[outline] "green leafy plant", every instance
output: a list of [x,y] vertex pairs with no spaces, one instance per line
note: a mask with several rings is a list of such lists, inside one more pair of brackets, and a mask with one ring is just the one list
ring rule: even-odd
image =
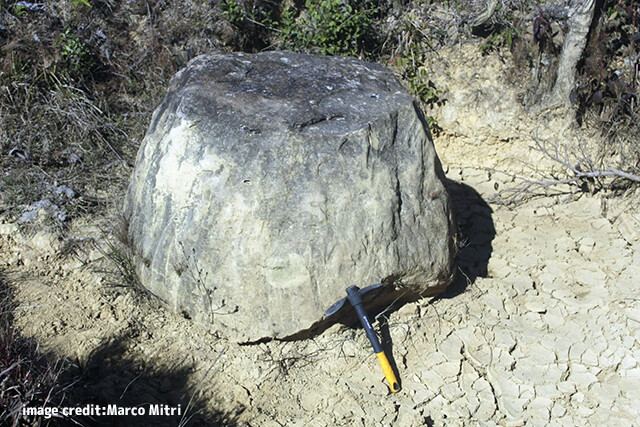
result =
[[14,15],[18,17],[25,16],[27,13],[27,8],[23,5],[17,4],[12,6],[12,11]]
[[232,24],[238,26],[244,22],[245,18],[245,12],[235,0],[228,0],[220,3],[220,5],[222,12],[223,17]]
[[296,17],[296,10],[290,7],[284,10],[279,28],[279,36],[285,47],[295,50],[308,51],[321,54],[330,55],[357,56],[365,53],[367,43],[373,39],[373,17],[378,9],[370,2],[359,0],[306,0],[303,10]]
[[71,68],[75,71],[87,71],[94,66],[94,62],[90,48],[83,42],[79,40],[77,35],[68,26],[60,37],[58,45],[61,56],[67,60]]
[[[409,85],[409,89],[412,94],[422,102],[428,106],[432,106],[442,103],[441,97],[442,93],[429,78],[427,70],[423,68],[424,62],[422,56],[418,55],[417,47],[411,46],[410,51],[404,50],[401,55],[396,57],[392,60],[392,64],[401,69],[401,76]],[[428,127],[436,134],[440,128],[435,118],[431,116],[426,116]]]
[[410,58],[404,57],[397,57],[395,60],[395,64],[403,70],[402,77],[408,81],[412,93],[423,102],[428,105],[432,105],[438,102],[440,98],[441,91],[438,90],[433,82],[429,79],[428,72],[418,64]]

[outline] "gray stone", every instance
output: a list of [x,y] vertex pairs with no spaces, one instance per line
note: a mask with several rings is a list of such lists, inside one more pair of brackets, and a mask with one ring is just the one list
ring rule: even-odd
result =
[[408,288],[423,295],[440,293],[450,281],[455,244],[455,232],[443,175],[424,117],[414,100],[386,68],[350,58],[322,57],[281,52],[267,52],[253,55],[214,53],[195,58],[171,80],[165,99],[156,110],[138,155],[124,208],[141,283],[168,303],[175,311],[184,312],[199,321],[214,323],[234,339],[251,341],[266,337],[283,338],[311,328],[333,302],[345,296],[345,287],[401,280]]

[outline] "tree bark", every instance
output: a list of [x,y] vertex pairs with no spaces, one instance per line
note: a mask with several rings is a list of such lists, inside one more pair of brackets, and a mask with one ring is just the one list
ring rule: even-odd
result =
[[549,99],[547,105],[552,107],[559,106],[569,107],[571,105],[570,96],[575,84],[575,75],[578,62],[582,55],[587,42],[588,33],[594,14],[596,4],[596,0],[573,0],[569,10],[569,29],[564,41],[562,53],[559,62],[556,80]]

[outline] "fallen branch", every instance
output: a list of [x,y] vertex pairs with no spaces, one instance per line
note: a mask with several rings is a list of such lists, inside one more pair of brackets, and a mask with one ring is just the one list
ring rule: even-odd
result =
[[534,138],[536,145],[534,149],[544,154],[551,159],[562,165],[574,173],[574,177],[564,180],[555,180],[558,184],[576,182],[586,178],[613,177],[621,178],[636,182],[640,182],[640,176],[627,172],[612,168],[602,169],[595,169],[592,162],[586,158],[578,159],[587,164],[591,169],[587,171],[583,171],[580,166],[580,162],[572,166],[567,148],[564,145],[564,155],[562,159],[560,156],[560,150],[557,144],[552,144],[554,150],[553,154],[546,148],[545,143],[541,142],[538,138]]
[[[529,179],[511,175],[514,181],[519,181],[519,185],[504,191],[492,198],[489,202],[504,205],[511,205],[518,204],[535,196],[549,196],[548,189],[566,185],[579,187],[583,192],[588,190],[585,185],[592,186],[597,183],[596,189],[604,189],[608,185],[601,179],[610,178],[617,178],[626,180],[636,183],[640,183],[640,176],[629,172],[614,168],[597,166],[588,154],[583,152],[578,154],[569,150],[567,146],[551,143],[534,137],[535,146],[531,147],[563,167],[569,176],[560,178],[551,172],[542,175],[541,180]],[[554,195],[567,194],[575,194],[574,191],[558,191]]]

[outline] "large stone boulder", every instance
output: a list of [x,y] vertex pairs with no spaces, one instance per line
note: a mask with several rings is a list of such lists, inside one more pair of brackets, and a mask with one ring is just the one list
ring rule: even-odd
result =
[[166,96],[155,112],[137,159],[124,208],[141,283],[180,312],[224,330],[233,340],[252,341],[267,337],[283,338],[312,327],[332,303],[345,296],[346,286],[399,282],[418,293],[434,294],[448,285],[455,249],[453,223],[442,171],[423,116],[417,104],[385,67],[350,58],[313,56],[283,52],[268,52],[259,54],[213,53],[195,58],[171,80]]

